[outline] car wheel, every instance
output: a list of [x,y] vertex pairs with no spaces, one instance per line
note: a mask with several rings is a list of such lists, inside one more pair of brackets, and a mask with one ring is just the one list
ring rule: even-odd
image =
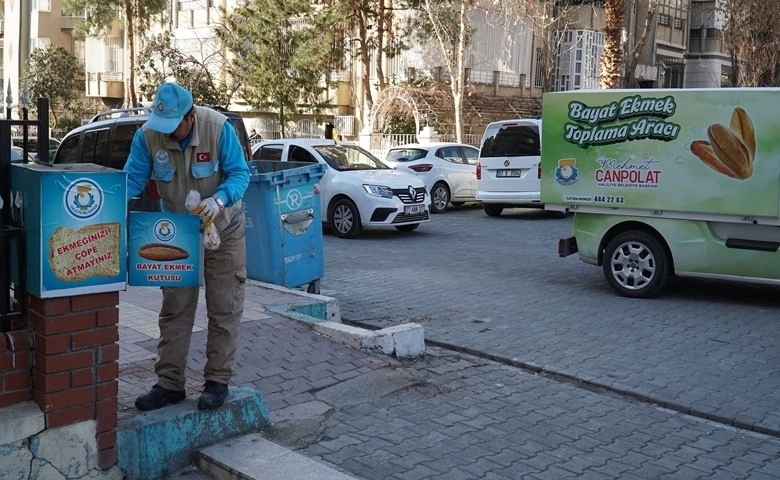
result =
[[355,204],[349,199],[343,198],[336,201],[330,209],[328,222],[336,235],[342,238],[355,238],[360,234],[362,227],[359,212]]
[[449,203],[450,197],[449,190],[445,184],[441,182],[437,182],[432,188],[431,193],[431,213],[441,213],[445,211]]
[[493,204],[483,204],[483,208],[485,212],[488,216],[495,217],[500,216],[503,210],[503,207],[499,205]]
[[607,245],[604,253],[603,264],[603,270],[606,278],[611,287],[623,296],[635,298],[648,298],[659,292],[666,283],[670,270],[670,258],[662,244],[654,236],[643,231],[636,230],[624,232],[613,238]]
[[415,224],[413,224],[396,226],[395,228],[400,231],[403,232],[410,232],[415,230],[419,227],[419,223]]

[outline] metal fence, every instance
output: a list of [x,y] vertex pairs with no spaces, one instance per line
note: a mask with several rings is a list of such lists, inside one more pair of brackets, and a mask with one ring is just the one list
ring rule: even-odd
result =
[[[26,314],[25,292],[26,282],[26,264],[25,233],[23,213],[24,207],[21,192],[11,190],[11,163],[12,129],[21,125],[23,141],[22,160],[27,159],[28,149],[29,127],[37,128],[36,132],[49,132],[49,103],[47,98],[39,98],[37,104],[38,120],[28,120],[27,102],[23,100],[22,119],[12,120],[10,105],[6,110],[6,119],[0,121],[0,332],[7,332],[11,330],[11,324],[14,319],[21,318]],[[49,147],[48,135],[41,135],[38,139],[38,161],[48,163]]]

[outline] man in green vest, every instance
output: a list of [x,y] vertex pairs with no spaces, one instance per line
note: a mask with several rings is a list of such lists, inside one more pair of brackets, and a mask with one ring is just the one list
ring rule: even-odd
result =
[[[191,92],[172,82],[166,82],[159,87],[152,105],[150,117],[134,136],[129,157],[124,169],[128,176],[128,199],[140,193],[150,178],[155,180],[162,200],[162,211],[186,214],[185,200],[189,191],[195,188],[202,199],[196,210],[206,225],[212,222],[219,234],[218,247],[204,251],[203,273],[208,321],[207,358],[204,370],[205,386],[198,403],[199,409],[212,409],[220,407],[228,396],[228,384],[232,376],[238,331],[243,312],[246,275],[245,219],[241,200],[249,182],[249,169],[239,140],[227,117],[209,108],[194,106]],[[134,403],[139,410],[153,410],[185,400],[185,371],[200,289],[196,287],[162,287],[163,301],[159,317],[160,336],[155,372],[159,378],[149,393],[139,396]]]

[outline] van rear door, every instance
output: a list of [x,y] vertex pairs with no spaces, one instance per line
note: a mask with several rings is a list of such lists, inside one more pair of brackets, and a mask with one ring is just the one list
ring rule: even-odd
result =
[[485,131],[480,149],[479,162],[480,176],[478,182],[478,192],[536,192],[538,197],[540,183],[538,176],[538,169],[540,161],[540,120],[536,119],[510,120],[491,123]]

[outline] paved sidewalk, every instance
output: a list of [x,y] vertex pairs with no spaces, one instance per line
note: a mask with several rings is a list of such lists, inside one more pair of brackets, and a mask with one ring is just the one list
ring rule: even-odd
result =
[[[270,412],[271,423],[261,436],[353,476],[366,479],[549,479],[572,478],[601,479],[780,479],[780,439],[703,420],[603,392],[587,389],[574,381],[564,382],[465,354],[429,347],[424,358],[400,361],[383,355],[361,352],[315,333],[310,327],[278,312],[281,306],[306,303],[305,294],[249,282],[233,386],[257,389]],[[149,389],[155,380],[153,369],[157,339],[156,318],[162,295],[156,288],[131,287],[120,295],[120,416],[136,414],[133,398]],[[205,305],[200,307],[191,349],[187,390],[190,398],[197,398],[202,387],[202,369],[205,359]],[[251,458],[252,450],[241,453]]]

